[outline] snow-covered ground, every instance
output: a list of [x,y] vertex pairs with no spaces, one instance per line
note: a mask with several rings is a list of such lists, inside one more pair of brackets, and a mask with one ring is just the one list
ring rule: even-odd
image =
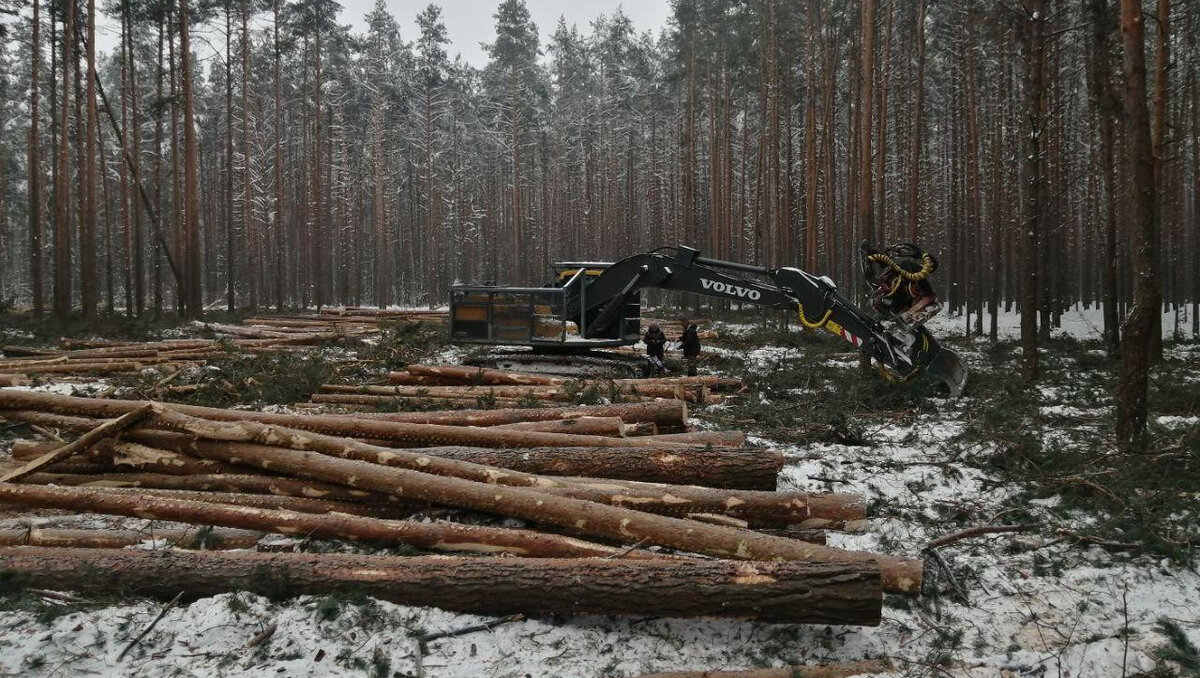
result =
[[[930,593],[918,599],[888,596],[879,628],[777,625],[729,620],[612,619],[581,617],[511,622],[489,630],[433,642],[419,655],[417,635],[474,626],[487,618],[381,602],[345,603],[332,619],[311,596],[280,604],[247,593],[209,597],[171,610],[122,662],[116,656],[160,612],[160,603],[142,602],[80,609],[45,623],[29,611],[0,612],[0,676],[365,676],[622,678],[655,671],[695,669],[735,669],[884,657],[896,659],[900,676],[1119,678],[1155,668],[1155,650],[1165,642],[1154,626],[1164,616],[1178,624],[1200,646],[1200,573],[1165,561],[1132,557],[1045,533],[985,535],[939,549],[953,576],[931,562],[926,568]],[[832,444],[784,445],[759,437],[754,440],[782,448],[786,462],[779,489],[857,492],[888,507],[863,533],[830,535],[830,545],[913,555],[931,540],[952,531],[935,519],[954,515],[960,524],[1003,524],[1005,500],[1015,491],[970,462],[989,450],[959,439],[972,413],[970,397],[958,402],[935,400],[927,411],[903,420],[865,416],[861,420],[873,447]],[[742,354],[751,370],[767,371],[804,349],[765,347]],[[1099,318],[1086,310],[1065,315],[1062,332],[1079,337],[1096,337]],[[1042,414],[1066,419],[1094,413],[1058,401],[1054,389],[1040,390]],[[1055,497],[1032,502],[1050,523],[1062,524]],[[1200,425],[1197,416],[1162,416],[1156,423],[1173,429]],[[961,330],[961,318],[939,318],[932,329],[940,337]],[[1170,347],[1170,355],[1187,359],[1200,353],[1196,344]],[[1005,315],[999,325],[1004,336],[1016,336],[1017,317]],[[276,629],[269,639],[249,649],[247,642],[269,625]],[[103,521],[138,528],[145,521],[81,518],[70,521]],[[983,343],[964,346],[968,362]],[[965,602],[952,594],[956,587],[967,593]],[[0,527],[22,522],[10,517]]]

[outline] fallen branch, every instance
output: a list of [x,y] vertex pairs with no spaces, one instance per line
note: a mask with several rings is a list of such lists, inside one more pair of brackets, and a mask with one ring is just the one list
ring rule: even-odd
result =
[[951,544],[961,540],[986,534],[1015,533],[1032,531],[1040,528],[1042,526],[1035,524],[1027,525],[1000,525],[976,526],[932,540],[923,547],[922,552],[927,551]]
[[149,625],[134,639],[124,648],[117,658],[118,662],[122,661],[126,654],[144,638],[162,619],[167,613],[177,605],[184,595],[184,591],[181,590],[170,602],[163,606],[159,613]]

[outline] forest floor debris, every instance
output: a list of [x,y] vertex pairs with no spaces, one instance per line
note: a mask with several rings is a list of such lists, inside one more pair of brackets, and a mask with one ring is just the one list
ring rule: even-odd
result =
[[[930,396],[928,382],[895,387],[858,374],[833,344],[742,326],[721,326],[721,343],[706,346],[709,367],[746,375],[751,389],[743,397],[693,411],[693,426],[741,428],[784,452],[783,490],[855,492],[877,499],[869,533],[829,533],[830,545],[908,553],[940,537],[978,525],[1037,524],[1029,532],[974,536],[937,549],[948,568],[930,567],[930,594],[917,598],[887,597],[880,628],[776,625],[728,620],[619,620],[591,617],[522,620],[431,645],[420,654],[417,641],[425,635],[487,623],[493,619],[346,596],[307,597],[283,603],[247,594],[223,594],[172,608],[121,665],[115,655],[161,611],[161,603],[99,599],[84,603],[46,600],[33,594],[6,596],[0,620],[0,675],[231,675],[359,675],[628,677],[656,671],[795,665],[892,657],[898,667],[893,676],[940,675],[990,677],[1000,674],[1113,678],[1187,666],[1200,642],[1200,575],[1195,571],[1197,446],[1196,344],[1167,344],[1166,361],[1153,380],[1151,406],[1157,448],[1145,458],[1123,460],[1111,452],[1109,413],[1114,367],[1091,338],[1087,314],[1079,314],[1046,346],[1047,377],[1033,395],[1004,375],[1014,347],[1002,321],[1002,342],[946,339],[973,368],[972,389],[958,402]],[[39,524],[69,526],[72,520],[115,527],[146,527],[139,519],[59,518]],[[450,362],[454,354],[431,345],[429,354],[396,360]],[[963,320],[950,318],[935,330],[940,338]],[[275,628],[269,638],[247,647],[265,628]],[[966,603],[953,595],[952,578],[966,595]]]

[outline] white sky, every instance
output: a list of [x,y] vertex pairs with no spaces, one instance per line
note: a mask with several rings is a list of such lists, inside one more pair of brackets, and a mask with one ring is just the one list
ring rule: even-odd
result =
[[[665,27],[671,12],[670,0],[532,0],[525,0],[532,18],[541,33],[543,49],[561,17],[565,17],[568,25],[576,24],[583,33],[590,33],[590,22],[602,14],[612,14],[620,7],[631,20],[638,34],[649,30],[655,34]],[[474,66],[484,66],[487,58],[481,44],[494,42],[494,13],[501,0],[440,0],[449,41],[447,52],[452,60],[457,53]],[[400,25],[402,39],[412,42],[419,34],[414,18],[431,0],[387,0],[387,7]],[[339,0],[343,6],[338,22],[351,24],[355,32],[365,32],[364,16],[374,7],[374,0]],[[223,23],[218,21],[195,32],[197,54],[205,61],[204,40],[224,46]],[[109,52],[118,45],[118,24],[101,19],[99,27],[98,48]]]

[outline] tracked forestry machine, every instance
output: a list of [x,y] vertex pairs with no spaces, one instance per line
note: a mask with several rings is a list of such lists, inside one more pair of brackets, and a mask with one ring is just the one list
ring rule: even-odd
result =
[[860,253],[861,269],[869,284],[872,314],[858,308],[839,293],[833,280],[791,267],[768,268],[703,257],[698,250],[683,246],[661,248],[612,263],[570,262],[556,264],[553,287],[452,286],[451,294],[450,333],[452,343],[532,347],[534,355],[594,354],[593,350],[635,344],[641,337],[641,289],[653,288],[674,290],[770,307],[796,314],[803,328],[831,333],[870,357],[881,374],[894,381],[907,381],[924,371],[945,383],[955,397],[965,388],[967,373],[957,354],[940,346],[923,324],[941,309],[928,279],[937,268],[936,259],[913,244],[903,243],[879,252],[864,243]]

